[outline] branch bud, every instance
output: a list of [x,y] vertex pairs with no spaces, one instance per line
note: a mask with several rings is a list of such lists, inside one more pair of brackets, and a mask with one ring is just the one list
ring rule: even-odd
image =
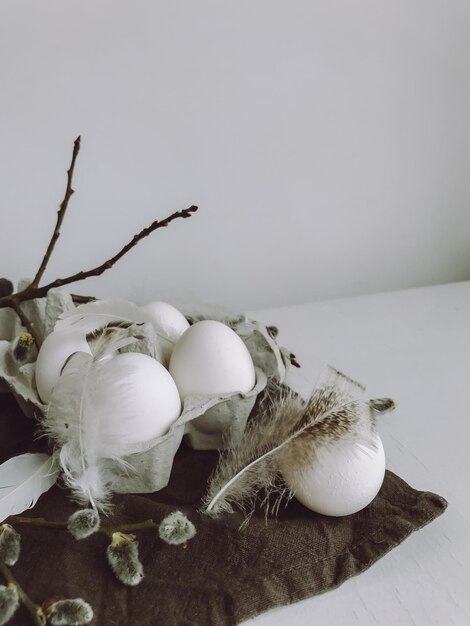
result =
[[13,566],[18,560],[20,553],[20,549],[21,535],[9,524],[5,523],[0,526],[0,560],[8,566]]
[[19,605],[19,595],[15,584],[10,583],[8,586],[0,585],[0,626],[2,626],[8,622],[13,616]]
[[8,279],[4,278],[0,278],[0,297],[8,296],[12,294],[14,290],[13,284]]
[[16,343],[13,349],[13,355],[16,360],[20,362],[26,361],[31,352],[31,349],[35,346],[34,337],[28,332],[21,332],[16,341]]
[[88,508],[86,509],[78,510],[69,517],[67,528],[76,540],[81,540],[97,532],[100,526],[100,519],[99,515],[95,509]]
[[45,615],[53,626],[80,626],[88,624],[93,620],[93,610],[91,606],[80,597],[75,599],[62,599],[53,601],[45,604],[44,609]]
[[112,542],[107,549],[107,559],[117,579],[125,585],[134,586],[139,584],[144,577],[143,566],[139,559],[138,550],[138,543],[134,535],[130,535],[119,532],[114,532],[112,536]]
[[196,529],[192,522],[180,511],[175,511],[163,519],[159,527],[159,535],[162,540],[171,545],[177,545],[184,544],[195,536],[196,532]]

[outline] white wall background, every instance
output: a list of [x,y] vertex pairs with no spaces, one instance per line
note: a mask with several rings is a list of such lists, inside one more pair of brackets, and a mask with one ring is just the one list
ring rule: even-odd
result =
[[470,2],[466,0],[118,0],[3,0],[0,4],[0,273],[13,279],[34,274],[51,233],[64,185],[73,139],[81,132],[83,141],[73,197],[56,252],[45,278],[50,279],[96,265],[116,251],[130,236],[155,219],[196,202],[201,208],[197,215],[152,235],[108,273],[74,288],[75,292],[129,298],[138,302],[176,296],[246,309],[470,278]]

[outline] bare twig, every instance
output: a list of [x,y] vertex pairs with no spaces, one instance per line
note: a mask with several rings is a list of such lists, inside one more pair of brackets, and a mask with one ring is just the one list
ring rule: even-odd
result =
[[37,287],[43,275],[60,234],[60,230],[70,198],[73,194],[72,183],[74,170],[77,157],[79,153],[81,139],[79,135],[75,141],[74,144],[71,162],[70,166],[67,172],[67,182],[65,194],[58,211],[56,224],[52,236],[45,254],[40,266],[32,282],[32,287]]
[[66,278],[58,278],[44,287],[40,287],[36,290],[32,288],[34,298],[42,297],[51,289],[55,287],[60,287],[83,280],[92,276],[100,276],[109,269],[143,239],[159,228],[164,228],[174,220],[181,218],[191,217],[191,215],[197,211],[197,206],[193,206],[174,213],[162,220],[156,220],[146,228],[144,228],[136,235],[115,255],[100,265],[84,272],[78,272]]
[[22,311],[20,303],[12,296],[10,306],[17,314],[20,319],[22,324],[28,331],[31,334],[38,349],[41,345],[41,341],[34,327],[34,325],[29,319],[26,314]]
[[159,525],[151,519],[148,519],[141,522],[132,523],[124,524],[113,526],[102,526],[103,531],[111,534],[111,536],[113,532],[133,532],[141,530],[152,529],[158,529]]
[[[87,271],[82,271],[64,278],[59,278],[43,286],[39,285],[60,234],[60,229],[71,197],[74,192],[72,185],[74,171],[76,162],[80,149],[80,135],[74,142],[71,164],[67,172],[67,183],[64,197],[58,210],[56,224],[52,236],[41,264],[31,284],[20,292],[12,293],[11,282],[2,279],[2,289],[3,295],[0,295],[0,308],[12,308],[18,315],[22,323],[33,337],[38,348],[42,344],[33,324],[21,308],[21,303],[37,298],[45,297],[50,289],[67,285],[94,276],[98,276],[109,269],[143,239],[157,229],[166,227],[173,221],[179,218],[188,218],[198,209],[194,205],[186,209],[176,212],[161,220],[157,220],[134,236],[118,253],[100,265]],[[75,303],[91,302],[94,298],[75,295],[71,297]]]
[[42,518],[37,518],[22,516],[11,516],[3,523],[13,524],[17,525],[17,524],[29,526],[33,526],[49,528],[53,528],[67,530],[68,522],[49,521]]
[[[148,227],[143,229],[137,234],[115,255],[100,265],[90,270],[85,271],[81,271],[71,276],[62,279],[58,279],[39,289],[48,291],[49,289],[80,281],[93,276],[98,276],[114,266],[114,264],[142,240],[156,230],[168,226],[174,220],[180,218],[188,218],[199,208],[194,205],[186,209],[174,213],[162,220],[156,220]],[[40,297],[37,294],[33,297]]]
[[[147,520],[140,522],[118,525],[101,525],[97,531],[110,537],[111,537],[114,532],[130,532],[149,529],[158,529],[159,525],[151,519],[147,519]],[[43,518],[35,518],[23,516],[11,516],[6,520],[9,524],[41,527],[62,530],[68,530],[68,522],[49,521]]]
[[156,230],[167,226],[173,221],[179,218],[188,218],[199,209],[194,205],[186,209],[174,213],[162,220],[156,220],[148,227],[143,229],[137,234],[115,255],[100,265],[88,271],[82,271],[65,278],[60,278],[42,287],[34,287],[32,284],[23,290],[12,295],[0,298],[0,308],[13,307],[14,299],[17,303],[46,296],[49,289],[59,287],[82,280],[94,276],[99,276],[112,267],[120,259],[143,239]]
[[46,622],[46,618],[42,609],[40,606],[33,602],[25,592],[8,567],[0,560],[0,571],[7,582],[15,586],[21,601],[30,614],[35,626],[45,626]]

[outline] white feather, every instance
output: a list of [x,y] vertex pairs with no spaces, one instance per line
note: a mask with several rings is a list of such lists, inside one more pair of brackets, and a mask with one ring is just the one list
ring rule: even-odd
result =
[[151,322],[158,336],[166,342],[173,344],[170,340],[163,327],[159,326],[156,322],[149,314],[133,303],[124,300],[114,299],[105,299],[87,303],[81,304],[74,309],[63,312],[53,330],[79,329],[86,333],[90,333],[100,329],[107,325],[112,323],[129,324]]
[[0,466],[0,521],[4,520],[11,515],[16,515],[34,506],[40,496],[51,488],[57,480],[59,471],[55,457],[40,453],[27,453],[11,458]]
[[71,310],[63,312],[53,330],[68,330],[73,329],[80,330],[85,333],[95,333],[110,324],[129,325],[150,324],[155,335],[155,339],[150,347],[153,351],[152,356],[167,366],[166,359],[162,358],[165,353],[171,353],[174,343],[169,337],[167,330],[145,311],[133,303],[128,301],[116,299],[106,299],[82,304]]
[[[44,419],[43,426],[50,439],[54,441],[58,450],[59,461],[64,474],[64,481],[73,491],[75,498],[81,503],[105,510],[111,493],[112,476],[109,470],[109,459],[120,462],[124,468],[128,465],[119,457],[123,449],[123,443],[112,436],[113,430],[109,422],[117,416],[107,416],[98,399],[104,396],[98,392],[104,388],[112,395],[114,386],[122,386],[126,382],[110,380],[106,373],[106,357],[126,342],[125,329],[113,329],[113,333],[104,333],[93,345],[93,355],[77,352],[69,360],[58,382],[55,386]],[[134,340],[127,337],[127,343]]]
[[85,332],[92,332],[101,328],[112,322],[117,322],[136,323],[150,321],[149,316],[135,304],[123,300],[113,299],[105,299],[82,304],[71,310],[63,312],[55,326],[55,330],[61,330],[74,328],[82,330]]

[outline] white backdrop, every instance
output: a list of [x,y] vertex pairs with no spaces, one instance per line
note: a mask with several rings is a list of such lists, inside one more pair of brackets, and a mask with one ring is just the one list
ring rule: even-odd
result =
[[34,274],[54,225],[57,206],[62,196],[73,139],[81,132],[83,141],[72,200],[57,249],[45,279],[98,265],[151,220],[195,203],[201,207],[199,213],[144,241],[107,274],[74,287],[74,291],[103,296],[122,296],[141,302],[157,298],[193,299],[248,309],[470,278],[469,212],[470,80],[470,3],[466,0],[170,0],[3,0],[0,4],[0,273],[13,279]]

